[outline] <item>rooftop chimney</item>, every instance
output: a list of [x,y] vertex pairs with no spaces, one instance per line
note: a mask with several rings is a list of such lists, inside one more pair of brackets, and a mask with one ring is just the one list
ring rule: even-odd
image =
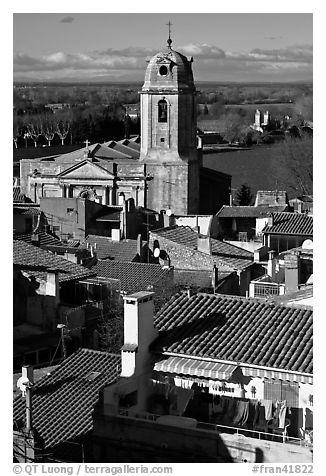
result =
[[271,227],[272,227],[274,223],[274,219],[273,214],[270,214],[268,217],[268,226]]
[[40,237],[38,233],[33,233],[31,236],[31,244],[35,246],[40,246]]
[[217,287],[218,279],[218,269],[214,263],[213,267],[212,276],[212,284],[213,292],[215,293]]
[[302,203],[300,200],[297,204],[297,212],[301,214],[302,212]]
[[121,230],[119,229],[112,229],[111,236],[112,240],[115,241],[119,242],[121,238]]
[[285,255],[284,261],[285,267],[285,293],[298,290],[300,282],[299,280],[300,274],[300,261],[299,254],[291,252]]
[[275,256],[275,252],[272,250],[273,251],[269,251],[268,256],[267,271],[268,277],[269,275],[272,279],[273,280],[275,279],[276,267],[276,261],[274,257]]
[[154,305],[153,300],[154,292],[142,291],[124,297],[124,344],[122,348],[122,364],[121,377],[131,377],[132,375],[139,376],[145,373],[150,364],[149,351],[149,346],[153,340],[157,337],[158,331],[154,327]]
[[142,238],[141,234],[138,234],[137,239],[137,253],[141,259],[142,253]]
[[197,250],[206,254],[211,255],[211,244],[210,237],[208,236],[198,234],[197,241]]

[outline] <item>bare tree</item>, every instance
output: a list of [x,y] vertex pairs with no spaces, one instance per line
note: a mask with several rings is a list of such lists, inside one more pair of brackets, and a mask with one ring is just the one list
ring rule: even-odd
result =
[[243,118],[239,114],[235,113],[227,113],[224,118],[224,132],[223,136],[230,144],[237,141],[241,142],[245,139],[248,132],[248,127],[245,122]]
[[67,120],[61,120],[56,123],[55,133],[56,131],[61,140],[63,146],[64,144],[64,140],[67,136],[70,130],[71,125],[69,121]]
[[43,119],[43,134],[47,140],[49,148],[51,146],[51,142],[54,138],[54,137],[57,132],[56,122],[52,116],[50,115],[46,115]]
[[18,141],[19,137],[22,137],[23,131],[23,125],[22,123],[17,116],[14,116],[13,119],[13,140],[15,144],[15,147],[17,150],[18,146]]
[[313,192],[313,138],[306,134],[302,134],[301,137],[292,137],[288,136],[284,141],[275,146],[277,152],[276,154],[277,160],[275,160],[273,168],[273,173],[277,183],[296,196],[305,195],[311,195]]
[[44,131],[43,130],[43,124],[41,118],[37,116],[34,118],[26,125],[27,129],[27,137],[31,137],[34,142],[35,149],[37,146],[37,141],[39,137],[43,135]]

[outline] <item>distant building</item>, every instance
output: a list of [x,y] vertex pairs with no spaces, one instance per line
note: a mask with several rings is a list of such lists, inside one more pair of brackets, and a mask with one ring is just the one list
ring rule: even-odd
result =
[[280,213],[272,213],[268,219],[268,222],[262,231],[263,235],[263,244],[270,249],[280,253],[287,250],[301,246],[305,240],[313,240],[313,217],[302,213],[297,213],[284,212]]

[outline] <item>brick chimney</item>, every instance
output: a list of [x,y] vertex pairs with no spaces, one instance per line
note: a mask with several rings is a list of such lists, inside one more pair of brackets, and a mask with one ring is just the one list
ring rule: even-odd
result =
[[208,255],[211,255],[211,244],[210,237],[208,236],[198,234],[197,241],[197,250],[204,253]]
[[299,289],[300,279],[300,259],[298,253],[287,253],[284,258],[285,270],[285,293],[295,291]]
[[124,297],[124,344],[121,351],[122,363],[121,377],[141,376],[147,371],[150,364],[150,358],[149,346],[154,339],[158,336],[158,331],[154,327],[154,305],[153,300],[154,292],[142,291]]

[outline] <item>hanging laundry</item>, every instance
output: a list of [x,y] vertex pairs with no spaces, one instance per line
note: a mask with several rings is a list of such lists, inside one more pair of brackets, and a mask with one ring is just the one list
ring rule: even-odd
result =
[[272,400],[262,400],[262,405],[265,409],[265,418],[267,421],[272,419],[273,417],[273,405]]
[[286,404],[286,400],[280,402],[279,417],[279,428],[284,429],[285,425],[286,413],[287,408]]

